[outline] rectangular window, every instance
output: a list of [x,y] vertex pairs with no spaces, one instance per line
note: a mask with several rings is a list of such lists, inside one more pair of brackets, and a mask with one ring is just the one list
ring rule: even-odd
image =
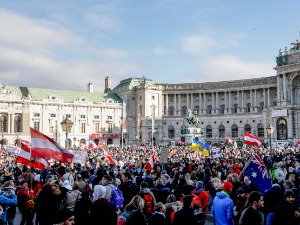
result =
[[66,114],[66,118],[71,118],[71,114]]
[[40,113],[34,113],[34,117],[40,117]]
[[38,121],[34,121],[34,129],[38,130],[39,132],[40,128],[40,122]]
[[87,117],[84,115],[80,115],[81,120],[82,119],[85,119]]
[[100,124],[98,123],[94,123],[94,133],[100,133]]
[[155,96],[152,96],[152,100],[155,100]]
[[94,118],[95,119],[99,119],[101,117],[99,115],[95,115]]
[[112,130],[113,126],[112,125],[114,124],[108,124],[108,133],[112,133]]
[[86,131],[86,124],[83,122],[80,123],[80,128],[79,132],[81,133],[85,133]]
[[112,119],[112,116],[107,116],[107,119]]

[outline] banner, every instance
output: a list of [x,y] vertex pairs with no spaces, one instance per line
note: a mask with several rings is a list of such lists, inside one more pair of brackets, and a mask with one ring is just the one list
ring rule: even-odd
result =
[[18,153],[19,148],[16,146],[6,146],[6,151],[9,152],[14,153]]
[[72,152],[74,155],[74,159],[73,157],[72,163],[79,163],[85,165],[86,161],[87,152],[85,151],[81,151],[73,150]]
[[169,149],[165,147],[164,147],[162,148],[161,149],[160,162],[165,163],[169,162],[168,161],[168,155]]

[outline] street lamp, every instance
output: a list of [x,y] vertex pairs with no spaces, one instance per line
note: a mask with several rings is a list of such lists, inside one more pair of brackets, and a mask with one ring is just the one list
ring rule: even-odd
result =
[[70,132],[73,125],[73,123],[69,118],[65,118],[67,119],[64,119],[61,123],[62,130],[66,133],[66,139],[65,148],[68,149],[68,133]]
[[266,129],[267,131],[267,135],[268,133],[270,140],[269,138],[270,143],[269,145],[270,147],[270,151],[272,147],[271,144],[271,137],[274,130],[274,129],[271,125],[270,123],[269,125]]

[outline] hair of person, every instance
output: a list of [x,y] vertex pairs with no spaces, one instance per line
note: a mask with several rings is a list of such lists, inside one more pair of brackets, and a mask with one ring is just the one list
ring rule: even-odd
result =
[[145,202],[143,198],[142,198],[138,195],[137,195],[133,197],[128,205],[129,206],[131,206],[137,209],[142,210],[144,208]]
[[249,201],[250,206],[254,204],[253,203],[256,201],[257,202],[259,201],[261,196],[263,196],[260,192],[256,191],[252,191],[249,196],[248,203]]
[[193,199],[194,198],[190,195],[186,195],[185,197],[184,195],[183,202],[184,207],[190,207]]
[[154,207],[155,211],[158,211],[159,212],[162,207],[163,209],[164,204],[161,202],[157,202],[159,203],[156,203]]
[[131,174],[128,172],[124,172],[123,175],[130,180],[131,180]]
[[294,188],[294,184],[290,181],[289,180],[285,180],[283,185],[285,185],[283,186],[287,189],[293,189]]
[[110,182],[112,181],[112,177],[109,175],[104,175],[103,178],[104,178]]
[[171,194],[167,197],[166,202],[167,203],[176,202],[176,198],[174,194]]
[[79,190],[79,187],[78,182],[74,182],[72,186],[72,189],[75,190]]

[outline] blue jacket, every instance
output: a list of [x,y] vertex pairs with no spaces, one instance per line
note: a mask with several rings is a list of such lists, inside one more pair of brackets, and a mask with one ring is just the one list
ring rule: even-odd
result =
[[233,211],[234,203],[227,193],[223,191],[221,192],[217,192],[216,196],[213,201],[212,212],[213,215],[215,219],[215,224],[218,225],[232,225],[234,224],[233,219]]
[[3,213],[1,217],[1,219],[5,224],[7,221],[7,207],[8,205],[12,205],[17,206],[17,196],[18,195],[15,194],[11,195],[11,198],[5,197],[7,196],[0,195],[0,205],[1,205],[3,209]]

